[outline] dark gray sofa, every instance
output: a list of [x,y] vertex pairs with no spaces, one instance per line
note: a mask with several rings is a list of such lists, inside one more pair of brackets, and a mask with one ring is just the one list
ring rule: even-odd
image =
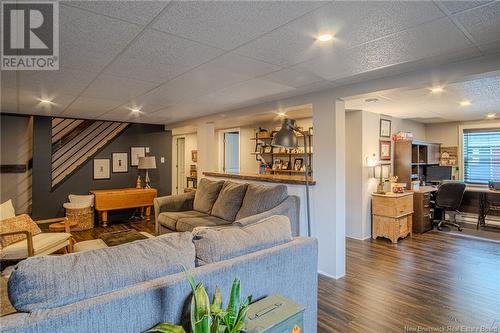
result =
[[214,181],[204,178],[199,183],[197,191],[178,195],[174,195],[156,198],[154,202],[156,231],[157,235],[175,231],[191,231],[197,227],[244,226],[274,215],[283,215],[288,217],[291,223],[292,235],[299,236],[299,213],[300,201],[299,197],[288,195],[286,185],[273,186],[239,183],[228,181]]

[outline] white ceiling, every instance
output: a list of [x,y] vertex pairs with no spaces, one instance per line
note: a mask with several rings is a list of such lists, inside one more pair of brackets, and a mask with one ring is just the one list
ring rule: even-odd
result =
[[[405,119],[410,119],[424,123],[429,123],[485,119],[487,114],[495,114],[495,118],[500,118],[500,70],[475,79],[447,84],[438,84],[433,87],[423,87],[415,89],[394,89],[346,98],[346,108],[351,109],[369,111]],[[432,92],[431,88],[442,87],[443,92]],[[460,105],[464,101],[468,101],[471,105]]]
[[[500,51],[500,1],[421,1],[417,2],[373,1],[320,2],[308,1],[188,1],[184,2],[138,1],[61,1],[60,6],[60,52],[61,70],[41,72],[2,72],[2,112],[33,114],[155,123],[171,123],[274,99],[331,87],[353,76],[377,70],[382,75],[392,67],[432,61],[433,65]],[[336,35],[333,43],[321,45],[314,38],[325,31]],[[39,98],[53,98],[53,105],[39,105]],[[143,112],[134,114],[129,109],[139,107]]]

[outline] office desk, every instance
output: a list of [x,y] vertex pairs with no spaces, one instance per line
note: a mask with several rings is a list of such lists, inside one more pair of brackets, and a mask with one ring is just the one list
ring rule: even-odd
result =
[[486,217],[490,210],[500,210],[500,205],[497,203],[494,204],[492,200],[489,200],[489,196],[496,196],[500,203],[500,191],[496,190],[492,190],[487,187],[475,186],[471,186],[467,185],[466,190],[468,192],[478,193],[479,197],[479,210],[478,215],[477,230],[478,228],[486,225]]

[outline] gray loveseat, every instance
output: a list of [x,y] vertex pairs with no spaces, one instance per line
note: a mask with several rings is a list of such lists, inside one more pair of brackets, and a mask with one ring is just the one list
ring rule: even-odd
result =
[[270,186],[222,181],[213,181],[203,177],[200,181],[196,191],[178,195],[174,195],[156,198],[154,202],[156,230],[157,235],[175,231],[190,231],[197,227],[244,226],[274,215],[283,215],[288,217],[291,223],[292,233],[295,236],[299,235],[299,205],[300,199],[296,196],[289,196],[285,185]]
[[211,298],[216,286],[221,286],[224,304],[227,300],[231,283],[236,276],[242,280],[242,295],[253,295],[254,301],[275,293],[283,295],[305,306],[303,332],[315,333],[317,322],[317,241],[312,238],[292,238],[288,218],[281,216],[273,216],[248,226],[229,228],[199,228],[192,232],[170,233],[150,239],[107,248],[60,256],[32,257],[20,263],[9,279],[9,297],[13,305],[19,312],[1,318],[1,332],[74,332],[143,332],[159,322],[167,321],[189,325],[187,312],[191,291],[179,263],[189,268],[196,280],[204,283]]

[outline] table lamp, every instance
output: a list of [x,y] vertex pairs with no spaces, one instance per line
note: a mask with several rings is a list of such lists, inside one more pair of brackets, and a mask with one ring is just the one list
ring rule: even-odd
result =
[[309,156],[308,151],[307,136],[308,134],[301,130],[296,126],[295,120],[286,118],[283,121],[283,122],[280,130],[275,134],[271,143],[271,146],[277,147],[281,147],[291,149],[296,148],[298,143],[297,137],[295,132],[302,134],[304,138],[304,151],[305,173],[306,197],[307,219],[308,232],[308,236],[312,235],[311,234],[310,216],[309,189],[309,183],[308,176],[310,171],[308,159]]
[[374,167],[374,177],[379,179],[379,182],[377,188],[377,194],[385,194],[384,187],[384,185],[385,179],[389,178],[391,165],[389,164],[379,164],[375,166]]
[[145,177],[145,188],[147,189],[151,188],[150,183],[149,175],[148,172],[149,169],[156,169],[156,163],[155,156],[147,156],[145,157],[139,157],[138,165],[138,169],[142,170],[146,170]]

